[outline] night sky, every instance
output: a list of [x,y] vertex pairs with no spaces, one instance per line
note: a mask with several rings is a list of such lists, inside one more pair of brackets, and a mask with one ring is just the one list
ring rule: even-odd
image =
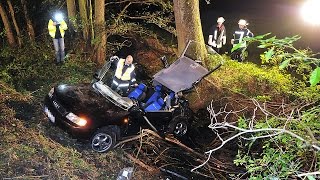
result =
[[296,46],[300,48],[310,48],[316,52],[320,52],[320,26],[314,26],[304,22],[300,13],[300,7],[305,0],[212,0],[210,5],[206,4],[205,0],[200,0],[200,5],[201,19],[206,41],[207,39],[208,31],[212,25],[216,23],[217,17],[222,16],[226,19],[225,24],[227,31],[228,42],[230,42],[231,36],[234,30],[238,27],[237,23],[240,18],[248,20],[249,24],[248,28],[256,35],[263,34],[270,32],[280,38],[288,36],[299,35],[303,38],[296,43]]

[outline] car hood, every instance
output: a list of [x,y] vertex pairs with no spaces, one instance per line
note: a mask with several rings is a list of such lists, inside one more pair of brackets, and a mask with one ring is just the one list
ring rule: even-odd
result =
[[207,69],[198,63],[191,59],[185,56],[184,56],[182,57],[181,57],[167,68],[164,69],[160,71],[156,74],[154,76],[154,81],[155,81],[165,86],[171,90],[175,92],[177,92],[189,89],[196,83],[209,73],[208,69]]
[[88,117],[92,119],[100,119],[98,120],[107,119],[118,120],[129,114],[129,112],[122,109],[112,103],[108,101],[102,96],[99,93],[95,92],[91,85],[92,84],[81,84],[76,86],[66,85],[60,85],[55,88],[55,97],[61,104],[66,110],[74,113],[78,115],[83,115]]

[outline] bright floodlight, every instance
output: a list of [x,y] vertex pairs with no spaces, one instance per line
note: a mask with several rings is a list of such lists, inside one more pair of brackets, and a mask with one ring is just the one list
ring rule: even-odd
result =
[[318,0],[309,0],[305,2],[301,9],[301,13],[303,18],[305,21],[314,25],[320,25],[320,10],[319,12],[320,5],[320,1]]
[[56,13],[55,16],[55,20],[59,22],[63,20],[63,15],[60,13]]

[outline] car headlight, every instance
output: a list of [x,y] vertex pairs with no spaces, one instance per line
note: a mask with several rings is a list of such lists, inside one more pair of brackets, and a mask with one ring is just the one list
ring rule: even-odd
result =
[[54,92],[54,88],[51,88],[48,94],[49,97],[52,98]]
[[79,126],[85,126],[87,124],[87,120],[83,118],[81,118],[73,113],[71,112],[67,114],[66,118],[68,119],[72,122],[78,125]]

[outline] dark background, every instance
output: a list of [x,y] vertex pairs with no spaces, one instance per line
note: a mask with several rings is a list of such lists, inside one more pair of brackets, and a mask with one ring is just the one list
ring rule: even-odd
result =
[[207,43],[208,33],[211,26],[215,24],[218,17],[222,16],[226,19],[225,24],[227,32],[228,51],[231,49],[230,39],[232,38],[233,31],[239,27],[237,23],[239,19],[246,19],[249,23],[248,27],[256,36],[270,32],[279,38],[288,37],[295,35],[300,35],[301,39],[295,44],[298,48],[310,48],[315,52],[320,52],[320,27],[305,23],[300,13],[300,9],[302,5],[306,0],[210,0],[211,4],[207,4],[205,0],[200,0],[200,9],[202,25],[205,40]]

